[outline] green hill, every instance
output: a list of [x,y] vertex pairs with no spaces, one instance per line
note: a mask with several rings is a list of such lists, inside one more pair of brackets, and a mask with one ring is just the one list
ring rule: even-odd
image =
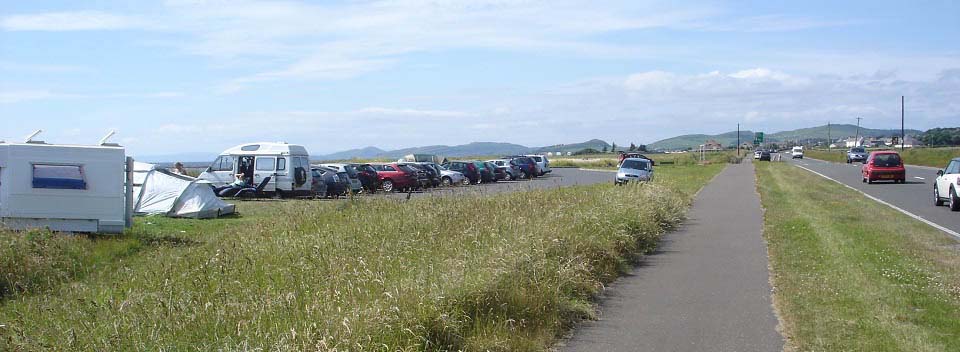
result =
[[[730,132],[714,135],[699,134],[683,135],[665,139],[651,143],[646,147],[650,150],[680,150],[689,148],[693,149],[709,140],[715,140],[720,143],[725,147],[735,145],[737,141],[737,131]],[[740,131],[740,138],[741,142],[751,142],[754,137],[754,132],[750,131]]]
[[[778,132],[765,135],[768,140],[774,142],[789,141],[809,139],[828,139],[828,125]],[[830,139],[835,140],[848,137],[854,137],[857,133],[857,126],[850,124],[837,124],[829,126],[829,135]],[[860,136],[872,137],[899,136],[901,132],[899,129],[873,129],[860,127],[859,132]],[[904,131],[908,135],[919,135],[923,131],[908,129]]]
[[570,144],[560,144],[536,148],[532,148],[533,153],[562,152],[562,153],[571,152],[576,152],[587,148],[591,148],[599,151],[605,148],[609,149],[612,146],[603,140],[593,139],[585,142]]

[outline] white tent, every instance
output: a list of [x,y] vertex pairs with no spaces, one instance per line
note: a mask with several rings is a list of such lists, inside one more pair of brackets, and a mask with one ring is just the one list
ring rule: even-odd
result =
[[134,213],[138,215],[147,215],[162,214],[173,217],[210,218],[233,213],[236,206],[224,202],[214,194],[213,189],[208,181],[198,180],[188,176],[173,174],[166,170],[157,168],[151,164],[137,162],[134,166],[134,196],[135,200]]

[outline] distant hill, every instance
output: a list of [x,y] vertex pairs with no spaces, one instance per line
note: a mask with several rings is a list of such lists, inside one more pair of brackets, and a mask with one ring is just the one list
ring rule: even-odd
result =
[[[690,148],[695,148],[709,140],[715,140],[720,143],[725,147],[735,145],[737,141],[737,131],[729,132],[715,135],[697,134],[685,135],[664,139],[647,145],[648,150],[680,150]],[[754,137],[754,132],[750,131],[741,131],[740,136],[741,142],[752,142]]]
[[[828,125],[814,127],[773,133],[764,136],[772,141],[789,141],[809,139],[828,139]],[[850,124],[829,125],[829,137],[834,140],[841,138],[852,137],[857,134],[857,126]],[[899,136],[901,132],[899,129],[873,129],[860,127],[859,132],[860,136],[872,137],[893,136]],[[907,129],[904,131],[906,135],[918,135],[924,132],[917,130]]]
[[363,148],[353,149],[316,157],[311,157],[317,160],[344,160],[354,158],[358,158],[365,159],[374,158],[387,152],[377,147],[368,146]]
[[[649,144],[647,149],[656,150],[675,150],[689,148],[693,149],[708,140],[713,139],[726,146],[731,146],[735,144],[737,135],[735,131],[714,135],[698,134],[684,135],[665,139]],[[828,139],[828,125],[764,134],[765,142],[782,142],[812,139]],[[851,137],[857,134],[857,126],[849,124],[829,125],[829,135],[831,139],[836,140],[842,138]],[[873,129],[860,127],[858,135],[870,137],[895,136],[900,135],[900,129]],[[741,142],[752,142],[754,138],[754,131],[740,131]],[[904,131],[907,135],[918,135],[924,132],[917,130],[908,129]]]
[[603,140],[593,139],[585,142],[570,144],[561,144],[536,148],[532,148],[534,153],[560,152],[564,153],[569,152],[576,152],[587,148],[591,148],[599,151],[605,148],[609,149],[612,146]]
[[595,139],[586,142],[570,144],[561,144],[544,147],[529,147],[517,144],[493,142],[475,142],[467,144],[451,146],[443,145],[436,145],[407,148],[385,151],[375,147],[369,147],[344,151],[325,155],[310,156],[314,160],[347,160],[353,158],[371,159],[376,158],[395,159],[410,154],[435,154],[450,157],[483,156],[535,153],[578,151],[587,148],[593,148],[601,151],[604,146],[610,147],[605,141]]

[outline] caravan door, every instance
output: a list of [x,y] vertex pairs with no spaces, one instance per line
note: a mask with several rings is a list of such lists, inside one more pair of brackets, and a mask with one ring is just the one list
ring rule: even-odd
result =
[[256,156],[253,185],[258,185],[265,177],[271,177],[271,181],[263,188],[264,192],[276,192],[276,157],[272,156]]
[[234,181],[236,158],[230,155],[221,155],[211,164],[209,168],[198,177],[200,179],[212,182],[215,187],[223,186]]

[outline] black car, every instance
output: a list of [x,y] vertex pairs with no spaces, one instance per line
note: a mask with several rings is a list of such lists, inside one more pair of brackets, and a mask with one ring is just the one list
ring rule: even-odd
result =
[[355,168],[357,172],[357,176],[361,182],[363,189],[371,193],[375,193],[380,186],[378,175],[375,168],[369,164],[350,164]]
[[448,170],[460,172],[472,183],[475,184],[480,183],[481,177],[479,170],[473,162],[463,161],[449,161],[443,164]]
[[485,162],[485,166],[494,172],[494,177],[493,182],[498,182],[496,181],[507,179],[508,177],[507,170],[506,172],[507,167],[503,166],[499,166],[492,162]]
[[417,164],[423,165],[427,170],[429,174],[431,179],[431,183],[433,187],[437,187],[441,185],[443,176],[440,167],[437,163],[431,162],[418,162]]
[[414,164],[408,163],[397,163],[398,167],[403,171],[409,173],[415,174],[418,185],[417,185],[416,189],[423,189],[429,187],[431,183],[428,173],[424,169],[421,165]]
[[[440,185],[441,179],[439,169],[432,168],[432,166],[425,162],[402,162],[397,165],[406,165],[415,169],[418,171],[418,180],[423,188],[430,187],[436,187]],[[422,177],[425,176],[425,179]]]
[[327,187],[326,192],[326,198],[338,198],[347,194],[350,189],[349,179],[346,173],[342,173],[344,177],[339,176],[336,170],[324,167],[316,166],[310,169],[312,170],[316,170],[321,173],[322,178]]
[[759,160],[762,161],[771,161],[771,155],[770,151],[767,151],[765,150],[760,152]]

